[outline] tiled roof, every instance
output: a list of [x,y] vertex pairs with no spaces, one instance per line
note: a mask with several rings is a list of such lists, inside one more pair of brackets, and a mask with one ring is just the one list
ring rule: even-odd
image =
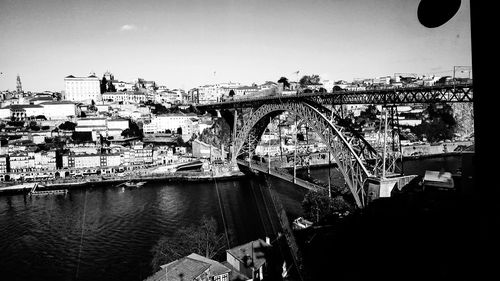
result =
[[187,256],[190,258],[207,263],[211,265],[210,268],[210,273],[215,276],[224,274],[225,273],[229,273],[231,270],[227,267],[220,263],[214,260],[212,260],[202,256],[195,253],[193,253]]
[[[210,268],[210,264],[208,263],[186,257],[177,260],[166,265],[164,265],[162,269],[143,281],[190,281],[195,280],[195,278],[199,276],[208,269]],[[182,279],[179,277],[182,273]]]

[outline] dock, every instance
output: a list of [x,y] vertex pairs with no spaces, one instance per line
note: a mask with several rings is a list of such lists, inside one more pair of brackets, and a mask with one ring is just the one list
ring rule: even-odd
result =
[[55,195],[64,194],[64,195],[68,193],[68,190],[66,189],[47,190],[38,191],[35,189],[39,186],[38,185],[36,182],[33,187],[28,194],[28,195],[32,196],[51,195]]

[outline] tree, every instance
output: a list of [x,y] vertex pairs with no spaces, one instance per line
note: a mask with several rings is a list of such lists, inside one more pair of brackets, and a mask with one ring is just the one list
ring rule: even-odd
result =
[[299,81],[300,86],[304,88],[309,85],[315,85],[320,84],[320,79],[319,75],[315,75],[307,76],[309,75],[304,75]]
[[101,93],[103,93],[107,92],[107,80],[104,76],[101,81],[100,88]]
[[290,84],[287,78],[286,77],[282,77],[276,82],[281,83],[283,83],[283,90],[285,89],[289,89],[290,85]]
[[113,81],[109,81],[108,86],[108,92],[116,92],[116,89],[113,83],[111,82]]
[[341,212],[352,209],[352,206],[343,198],[342,194],[336,194],[330,198],[326,189],[321,189],[317,191],[310,191],[306,194],[302,203],[302,207],[305,213],[305,217],[317,223],[326,219],[330,216],[335,212]]
[[448,139],[452,139],[455,133],[456,123],[455,119],[453,115],[453,111],[451,106],[447,104],[430,104],[424,112],[424,117],[421,124],[413,128],[413,133],[417,134],[422,140],[424,137],[430,142],[434,142]]
[[176,139],[176,142],[177,146],[181,147],[186,145],[186,144],[183,139],[182,136],[178,136]]
[[225,249],[225,235],[217,232],[217,224],[214,218],[208,218],[204,216],[199,225],[192,225],[178,229],[173,235],[169,237],[165,236],[161,237],[152,250],[153,255],[153,259],[151,263],[155,272],[159,267],[159,266],[181,258],[194,252],[207,258],[211,259],[220,253]]
[[59,124],[59,129],[63,130],[67,130],[74,131],[77,124],[69,121],[66,121],[66,122],[60,125]]

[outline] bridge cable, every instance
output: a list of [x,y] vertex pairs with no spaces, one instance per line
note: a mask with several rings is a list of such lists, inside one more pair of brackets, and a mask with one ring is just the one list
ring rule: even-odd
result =
[[228,235],[227,226],[225,220],[223,209],[221,201],[221,198],[219,192],[217,183],[215,177],[212,176],[214,181],[215,186],[218,199],[219,207],[220,207],[221,215],[223,222],[224,230],[226,238],[228,248],[229,250],[230,246]]

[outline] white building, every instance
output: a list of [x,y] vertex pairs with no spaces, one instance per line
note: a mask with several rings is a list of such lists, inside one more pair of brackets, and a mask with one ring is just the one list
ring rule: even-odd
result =
[[92,137],[94,141],[96,140],[98,135],[101,135],[105,137],[119,137],[124,130],[129,128],[129,121],[125,119],[118,119],[96,118],[82,118],[77,120],[77,126],[75,127],[75,131],[80,132],[92,132]]
[[65,99],[71,101],[88,102],[101,100],[100,83],[100,79],[94,75],[96,74],[92,74],[87,77],[77,77],[70,75],[64,78],[65,84]]
[[176,113],[174,114],[169,114],[159,115],[152,119],[150,123],[143,125],[143,130],[144,134],[178,133],[179,127],[182,132],[182,136],[185,141],[190,139],[193,133],[198,133],[197,123],[198,125],[198,119],[195,113],[189,114]]
[[68,119],[69,116],[75,117],[80,115],[79,109],[74,102],[70,102],[61,101],[57,102],[45,102],[40,104],[43,108],[43,115],[49,120],[61,120]]
[[144,102],[148,99],[145,93],[141,92],[135,92],[128,91],[124,92],[109,92],[103,93],[102,98],[103,101],[124,102],[135,103]]
[[34,155],[34,166],[35,170],[39,171],[46,170],[56,170],[56,151],[54,150],[50,150],[48,151],[44,151],[36,152]]

